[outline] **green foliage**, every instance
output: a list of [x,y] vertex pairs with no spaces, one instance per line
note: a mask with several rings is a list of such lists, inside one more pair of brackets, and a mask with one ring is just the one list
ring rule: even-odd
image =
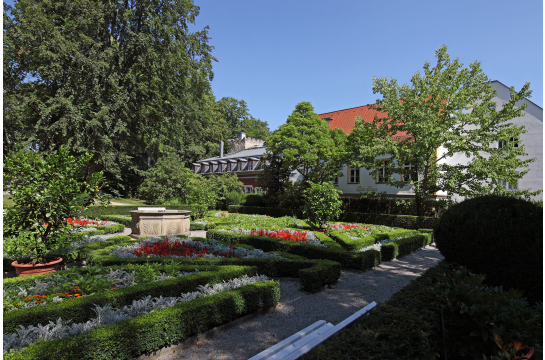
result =
[[139,187],[138,192],[141,197],[152,203],[162,203],[171,199],[178,198],[182,200],[183,204],[186,204],[190,188],[191,181],[198,176],[189,169],[184,167],[184,163],[180,157],[174,153],[169,153],[158,160],[156,164],[145,173],[143,182]]
[[291,171],[297,170],[302,177],[301,182],[297,184],[296,195],[301,196],[300,192],[308,187],[307,181],[312,181],[316,183],[321,183],[333,181],[334,177],[338,175],[346,159],[344,148],[346,135],[342,130],[330,128],[324,120],[320,119],[309,102],[300,102],[285,123],[275,130],[267,140],[269,150],[274,154],[283,156],[282,169]]
[[70,226],[64,219],[77,216],[98,196],[99,186],[104,185],[102,172],[96,172],[86,181],[85,170],[92,156],[87,154],[79,157],[71,156],[62,145],[57,152],[43,157],[30,150],[20,150],[5,159],[4,166],[4,186],[9,185],[9,191],[16,205],[7,209],[4,216],[3,231],[4,238],[10,238],[14,237],[20,240],[18,251],[29,252],[33,262],[42,262],[48,252],[66,244]]
[[[516,137],[525,132],[524,127],[515,125],[509,121],[522,115],[527,103],[517,107],[516,103],[531,95],[528,82],[518,93],[511,87],[511,99],[499,109],[492,100],[496,93],[477,60],[466,69],[458,59],[452,61],[447,53],[447,48],[445,44],[436,51],[437,65],[431,69],[429,62],[425,63],[423,77],[418,71],[411,79],[412,84],[399,86],[395,79],[373,78],[373,92],[383,95],[374,108],[383,113],[369,124],[359,119],[348,138],[349,150],[352,154],[353,165],[366,167],[372,176],[376,176],[375,159],[377,155],[389,154],[389,170],[386,176],[388,185],[402,188],[410,185],[415,193],[416,215],[423,215],[422,204],[437,191],[445,191],[449,194],[470,197],[492,193],[506,194],[502,181],[515,185],[528,171],[527,166],[536,159],[521,160],[526,154],[520,141],[517,149],[507,146],[497,149],[498,141]],[[443,160],[451,157],[456,153],[463,153],[470,158],[467,164],[449,164]],[[520,190],[511,192],[512,195],[528,197],[540,193]],[[444,149],[444,153],[436,154],[439,147]],[[412,164],[412,168],[405,167],[406,162]]]
[[371,214],[352,212],[342,214],[339,220],[341,221],[353,223],[362,223],[382,225],[393,227],[398,227],[408,229],[433,228],[439,221],[439,218],[427,217],[421,217],[405,215]]
[[303,216],[302,211],[298,210],[290,209],[286,209],[270,207],[243,206],[232,205],[228,207],[228,212],[233,213],[252,214],[267,215],[273,217],[294,216],[298,218],[302,218]]
[[501,337],[508,337],[522,341],[530,346],[541,343],[543,335],[542,331],[543,319],[542,308],[531,309],[523,298],[521,293],[514,290],[504,291],[499,287],[494,288],[486,286],[484,282],[485,276],[472,274],[465,267],[440,277],[437,287],[437,295],[442,303],[447,354],[448,358],[460,357],[481,360],[483,354],[490,354],[497,353],[497,347],[494,340],[494,331]]
[[307,181],[310,187],[303,192],[305,200],[305,206],[303,212],[305,217],[309,219],[310,223],[319,228],[323,228],[326,222],[334,220],[342,213],[341,206],[343,205],[339,195],[340,191],[335,189],[335,187],[330,183],[316,184],[311,181]]
[[447,261],[455,261],[468,268],[472,272],[486,275],[487,283],[495,286],[502,285],[507,289],[512,288],[523,290],[530,303],[543,300],[543,209],[530,202],[513,198],[490,195],[467,200],[451,207],[441,218],[434,230],[434,238],[438,248]]
[[208,130],[218,123],[215,113],[215,101],[210,89],[210,82],[213,77],[211,47],[208,43],[208,28],[192,32],[190,28],[199,12],[199,7],[188,1],[129,2],[118,0],[106,2],[93,2],[78,0],[68,2],[20,0],[4,11],[4,154],[12,153],[14,142],[25,142],[40,152],[56,150],[63,143],[71,154],[78,155],[86,152],[92,155],[92,172],[103,169],[108,179],[112,180],[112,191],[127,193],[135,191],[140,179],[140,171],[147,168],[148,162],[176,150],[187,163],[209,153],[208,142],[217,143],[217,135]]
[[225,199],[228,206],[231,205],[240,205],[244,197],[244,194],[240,192],[236,191],[233,191],[226,194]]
[[265,206],[265,200],[263,195],[261,194],[247,194],[245,197],[244,202],[244,206]]
[[264,199],[269,207],[296,208],[298,205],[297,199],[290,198],[288,195],[288,187],[291,186],[290,177],[292,171],[289,166],[285,165],[282,156],[267,151],[264,157],[265,159],[265,165],[262,172],[258,174],[257,181],[264,193]]
[[48,360],[82,358],[81,354],[86,354],[89,359],[98,353],[102,359],[115,360],[133,358],[156,351],[175,344],[220,325],[230,322],[242,316],[269,309],[277,305],[280,295],[279,283],[274,281],[253,284],[229,291],[200,298],[190,302],[184,302],[108,326],[102,327],[74,337],[67,337],[50,341],[39,341],[24,349],[4,355],[4,359],[15,360]]
[[227,204],[227,194],[231,192],[239,192],[242,197],[242,192],[244,185],[240,180],[239,182],[237,175],[233,173],[227,173],[219,175],[214,174],[210,175],[207,181],[208,185],[215,193],[220,207],[226,209],[229,204]]
[[248,137],[265,140],[269,136],[270,132],[267,122],[256,119],[250,114],[248,109],[247,104],[244,100],[240,100],[230,97],[224,97],[216,102],[216,108],[221,117],[225,120],[228,132],[227,136],[229,139],[237,137],[240,132],[244,132]]
[[195,218],[201,218],[206,214],[207,210],[215,208],[218,198],[214,190],[210,186],[210,184],[207,180],[203,179],[193,183],[192,186],[191,191],[188,197],[188,201],[192,204],[192,213],[191,215]]

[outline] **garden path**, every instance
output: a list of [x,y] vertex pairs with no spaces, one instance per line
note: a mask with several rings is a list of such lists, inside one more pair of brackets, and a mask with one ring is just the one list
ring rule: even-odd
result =
[[374,269],[364,272],[343,270],[338,283],[312,295],[300,290],[299,279],[280,278],[281,298],[277,307],[273,310],[242,322],[208,339],[200,337],[194,339],[193,345],[188,346],[188,342],[162,350],[151,356],[141,356],[137,360],[194,360],[203,359],[244,360],[253,356],[319,320],[324,320],[335,325],[373,301],[380,303],[387,301],[392,295],[428,269],[444,259],[435,246],[430,245],[414,253],[392,261],[383,263]]

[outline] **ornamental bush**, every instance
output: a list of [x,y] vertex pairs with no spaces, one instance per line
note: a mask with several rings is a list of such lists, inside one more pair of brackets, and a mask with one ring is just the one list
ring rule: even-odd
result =
[[6,209],[3,219],[3,238],[16,239],[16,245],[10,250],[28,253],[33,262],[42,263],[46,261],[45,257],[50,252],[66,245],[69,241],[69,230],[72,226],[64,219],[78,216],[85,208],[91,204],[98,195],[99,187],[105,185],[102,172],[96,172],[87,178],[87,167],[93,155],[85,154],[78,156],[72,156],[62,145],[57,151],[43,156],[33,151],[21,149],[5,159],[3,171],[4,179],[4,188],[8,187],[16,206]]
[[543,300],[543,208],[525,200],[491,195],[467,200],[449,208],[434,229],[434,239],[442,255],[449,261],[455,261],[468,268],[471,272],[486,275],[487,283],[494,286],[503,285],[506,290],[512,288],[523,290],[530,303]]
[[327,182],[325,183],[319,184],[308,181],[310,187],[304,191],[305,203],[303,213],[312,225],[318,228],[324,228],[326,223],[329,221],[335,220],[341,213],[342,202],[339,195],[340,191],[336,190],[332,184]]

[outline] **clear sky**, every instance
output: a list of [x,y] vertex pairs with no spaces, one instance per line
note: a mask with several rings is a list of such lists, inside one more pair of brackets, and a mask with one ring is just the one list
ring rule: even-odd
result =
[[407,83],[415,72],[421,70],[425,61],[435,64],[434,51],[445,43],[451,58],[459,58],[466,67],[475,60],[481,61],[484,73],[492,80],[497,80],[518,90],[527,82],[531,83],[532,96],[530,100],[543,108],[543,2],[538,0],[511,0],[485,1],[481,0],[431,1],[297,0],[264,1],[260,0],[194,0],[201,9],[194,30],[209,26],[210,44],[215,47],[213,54],[219,61],[212,66],[215,76],[211,86],[217,99],[228,96],[247,101],[251,115],[267,122],[272,130],[283,124],[299,102],[310,101],[318,114],[373,103],[381,95],[372,93],[372,76],[396,78],[400,84]]
[[478,59],[485,74],[492,80],[497,80],[518,90],[528,81],[533,92],[530,100],[543,108],[543,1],[483,1],[479,0],[435,1],[347,1],[301,0],[289,1],[195,0],[201,11],[196,21],[197,28],[210,27],[211,44],[215,47],[213,54],[219,61],[213,65],[215,76],[211,86],[217,99],[227,96],[245,100],[252,115],[268,122],[272,131],[283,124],[299,102],[310,101],[318,114],[372,103],[381,96],[372,92],[372,76],[396,78],[400,84],[407,83],[415,72],[421,70],[425,61],[435,64],[434,51],[445,43],[452,59],[458,57],[465,67]]

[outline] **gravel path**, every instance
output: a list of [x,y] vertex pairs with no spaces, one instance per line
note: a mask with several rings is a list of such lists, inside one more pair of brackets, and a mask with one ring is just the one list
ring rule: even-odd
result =
[[434,244],[400,259],[384,263],[375,269],[364,272],[343,270],[339,281],[331,287],[314,294],[307,293],[300,290],[299,279],[280,278],[281,298],[277,307],[272,311],[248,320],[223,332],[208,340],[201,340],[188,347],[181,345],[164,350],[152,357],[142,356],[137,359],[182,360],[212,359],[225,360],[244,360],[251,357],[319,320],[325,320],[335,325],[373,301],[380,303],[387,301],[391,296],[429,268],[437,264],[443,258]]

